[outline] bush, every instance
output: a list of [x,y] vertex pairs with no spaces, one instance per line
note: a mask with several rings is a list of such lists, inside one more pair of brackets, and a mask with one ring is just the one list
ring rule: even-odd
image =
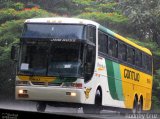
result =
[[96,12],[91,12],[93,13],[89,12],[87,13],[83,13],[80,15],[76,17],[87,19],[89,19],[99,22],[111,22],[117,24],[121,24],[119,23],[124,24],[129,20],[124,16],[115,12],[111,13]]
[[11,6],[11,7],[16,10],[23,10],[24,8],[24,4],[23,4],[19,2],[14,4]]

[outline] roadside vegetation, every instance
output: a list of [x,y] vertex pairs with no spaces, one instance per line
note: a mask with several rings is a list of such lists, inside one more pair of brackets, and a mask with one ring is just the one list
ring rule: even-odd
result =
[[3,99],[3,98],[10,99],[8,98],[14,99],[14,81],[15,73],[13,69],[14,63],[10,59],[10,52],[11,46],[15,43],[19,41],[23,27],[23,23],[25,19],[39,17],[52,17],[56,16],[71,17],[75,17],[93,20],[98,22],[106,27],[136,43],[148,48],[153,52],[154,64],[154,73],[153,92],[152,101],[153,99],[152,109],[156,110],[160,110],[160,48],[160,1],[158,0],[107,0],[49,0],[45,1],[41,0],[30,0],[30,2],[21,2],[21,0],[11,0],[13,1],[0,2],[0,70],[0,82],[1,80],[0,87],[0,98]]

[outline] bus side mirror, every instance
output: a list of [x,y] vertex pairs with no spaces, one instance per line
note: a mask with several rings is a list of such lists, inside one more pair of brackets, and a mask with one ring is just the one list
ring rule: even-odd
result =
[[18,47],[15,45],[14,44],[11,48],[11,59],[15,61],[17,61],[17,59],[18,53],[17,55],[18,51]]

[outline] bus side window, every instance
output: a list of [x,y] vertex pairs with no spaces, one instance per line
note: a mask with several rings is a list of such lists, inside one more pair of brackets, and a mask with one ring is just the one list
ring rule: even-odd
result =
[[133,48],[129,47],[127,47],[127,62],[131,64],[134,64],[135,62],[135,52]]
[[88,25],[87,28],[87,39],[92,42],[96,44],[96,27],[94,26]]
[[109,37],[108,42],[108,49],[109,47],[108,51],[109,49],[108,53],[110,56],[115,57],[117,58],[118,56],[118,44],[117,40],[116,40],[113,38]]
[[[145,66],[144,67],[147,72],[152,73],[152,61],[151,57],[148,56],[144,54],[145,58],[143,61],[143,63]],[[144,62],[144,60],[145,60],[145,61]]]
[[124,61],[128,60],[127,59],[126,56],[127,58],[127,46],[124,44],[119,42],[118,49],[118,58]]
[[148,69],[149,73],[152,73],[152,60],[151,56],[149,56],[147,61],[148,67]]
[[142,53],[140,51],[136,50],[135,53],[135,65],[139,67],[142,67]]
[[108,53],[108,36],[103,33],[104,32],[99,31],[98,34],[98,40],[99,38],[98,43],[98,47],[99,49],[98,50],[103,53],[106,54]]
[[145,71],[147,71],[147,60],[146,62],[147,58],[145,54],[143,54],[142,57],[142,66]]

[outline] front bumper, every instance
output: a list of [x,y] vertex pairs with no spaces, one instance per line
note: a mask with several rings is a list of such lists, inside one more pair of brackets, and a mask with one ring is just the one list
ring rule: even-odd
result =
[[[14,91],[16,91],[15,96],[17,100],[25,100],[46,101],[52,101],[63,102],[80,103],[84,103],[85,95],[83,89],[61,88],[53,86],[46,87],[42,86],[44,87],[32,86],[16,86],[16,90]],[[25,91],[24,94],[20,94],[19,91],[19,90],[23,90]]]

